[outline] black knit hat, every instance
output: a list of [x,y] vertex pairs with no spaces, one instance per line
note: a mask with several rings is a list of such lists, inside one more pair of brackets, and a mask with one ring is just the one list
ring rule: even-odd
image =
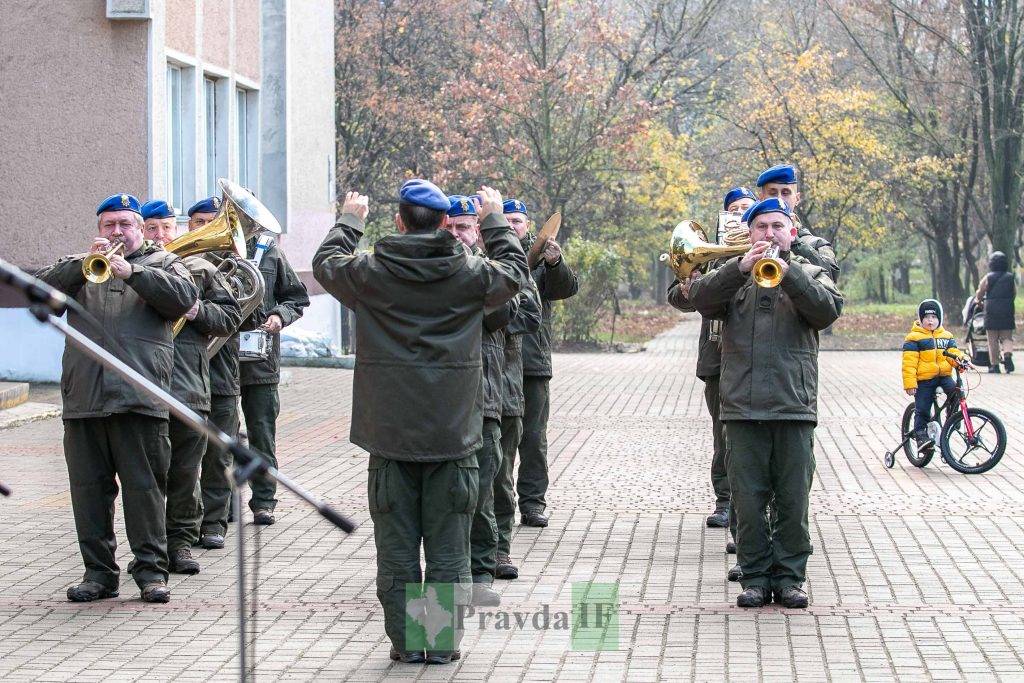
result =
[[989,270],[992,272],[1009,272],[1009,261],[1005,253],[998,251],[994,251],[989,258]]
[[934,299],[926,299],[920,303],[918,309],[918,320],[922,321],[925,315],[930,314],[937,316],[939,321],[939,325],[942,325],[943,319],[943,311],[940,302]]

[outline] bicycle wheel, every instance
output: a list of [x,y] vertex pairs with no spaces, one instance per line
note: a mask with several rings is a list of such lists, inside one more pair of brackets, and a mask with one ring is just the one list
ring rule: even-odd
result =
[[909,462],[919,468],[928,465],[934,454],[934,450],[928,450],[918,454],[916,442],[912,436],[915,410],[915,406],[912,402],[906,408],[903,415],[901,423],[901,434],[905,441],[903,444],[903,450]]
[[1007,434],[1004,426],[997,416],[987,410],[971,407],[968,411],[974,432],[973,440],[968,436],[963,414],[958,411],[945,422],[940,439],[940,443],[944,460],[954,469],[964,474],[977,474],[985,472],[993,468],[1004,454],[1007,443]]

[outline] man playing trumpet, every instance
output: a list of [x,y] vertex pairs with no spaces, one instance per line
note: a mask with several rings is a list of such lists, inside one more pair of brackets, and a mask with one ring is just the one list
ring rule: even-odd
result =
[[[142,393],[73,346],[67,344],[63,358],[62,386],[65,458],[68,466],[73,512],[85,570],[83,582],[67,590],[69,600],[82,602],[118,596],[120,570],[115,560],[116,539],[113,526],[114,504],[120,482],[127,535],[135,558],[128,568],[147,602],[169,602],[164,500],[170,455],[167,408]],[[97,207],[99,236],[92,241],[91,253],[107,252],[113,243],[124,245],[122,253],[106,256],[107,264],[87,279],[82,265],[86,254],[64,257],[38,274],[41,279],[75,299],[99,323],[100,331],[90,326],[79,316],[69,311],[69,323],[89,335],[96,342],[140,371],[167,392],[173,363],[172,324],[195,304],[199,295],[185,266],[173,255],[144,240],[139,200],[129,194],[114,194]]]
[[[736,600],[739,607],[759,607],[773,600],[786,607],[803,608],[809,603],[803,588],[807,560],[812,551],[808,522],[808,500],[814,470],[813,435],[817,419],[817,379],[818,331],[831,325],[841,314],[843,299],[825,270],[790,252],[797,234],[790,207],[783,200],[768,198],[752,206],[743,217],[750,228],[751,250],[691,283],[689,300],[703,316],[722,320],[721,416],[729,446],[728,477],[737,524],[737,554],[743,590]],[[759,262],[773,246],[779,254],[765,271],[776,270],[778,286],[764,287],[754,284],[752,274]],[[764,513],[771,499],[776,518],[773,536]]]

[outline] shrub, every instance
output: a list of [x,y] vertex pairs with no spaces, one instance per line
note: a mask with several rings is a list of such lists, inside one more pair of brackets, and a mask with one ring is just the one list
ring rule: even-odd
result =
[[616,290],[622,277],[622,259],[614,249],[596,242],[573,236],[563,247],[566,261],[576,273],[579,279],[579,291],[577,295],[563,302],[554,320],[556,338],[571,342],[592,342],[596,340],[595,333],[602,314],[613,304]]

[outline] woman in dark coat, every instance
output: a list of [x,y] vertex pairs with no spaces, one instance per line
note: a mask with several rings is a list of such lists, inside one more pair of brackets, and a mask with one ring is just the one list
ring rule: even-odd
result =
[[989,373],[1000,373],[1000,358],[1007,373],[1015,371],[1012,356],[1012,333],[1015,328],[1014,300],[1016,295],[1015,280],[1009,266],[1009,260],[1004,253],[997,251],[989,257],[989,272],[981,282],[975,298],[978,302],[984,300],[984,322],[989,348],[990,362]]

